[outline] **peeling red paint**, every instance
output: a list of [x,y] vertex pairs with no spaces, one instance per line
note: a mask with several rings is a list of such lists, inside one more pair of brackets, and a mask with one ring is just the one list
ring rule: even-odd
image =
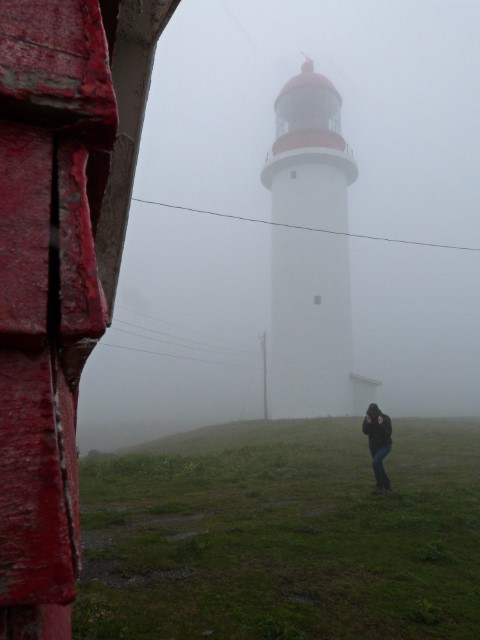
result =
[[85,22],[85,31],[86,49],[89,54],[89,64],[85,66],[85,72],[82,84],[80,90],[86,96],[110,100],[111,96],[111,81],[108,63],[108,47],[103,27],[101,13],[97,0],[86,0],[82,6]]
[[60,303],[61,309],[60,332],[63,345],[82,338],[100,338],[106,330],[106,310],[97,273],[94,245],[86,189],[86,167],[88,153],[86,149],[73,143],[63,142],[59,145],[58,154],[59,178],[59,238],[60,260]]
[[[77,456],[75,438],[79,378],[82,366],[96,341],[105,331],[106,306],[97,273],[85,168],[91,149],[107,159],[114,141],[118,119],[105,37],[98,0],[51,0],[46,11],[44,0],[0,1],[0,106],[4,119],[0,124],[0,195],[2,199],[0,265],[2,284],[0,291],[0,490],[0,640],[68,640],[71,636],[71,603],[75,596],[75,579],[81,568]],[[89,188],[99,206],[107,178],[102,174],[100,184]]]
[[37,354],[4,349],[0,351],[0,437],[2,444],[0,463],[0,486],[4,488],[0,494],[0,547],[1,551],[0,606],[25,604],[66,603],[71,601],[75,594],[71,546],[55,420],[54,393],[50,360],[50,352],[47,348]]
[[71,636],[71,627],[72,609],[71,605],[62,606],[58,605],[46,605],[43,612],[42,629],[42,634],[40,640],[68,640]]
[[39,129],[0,121],[0,191],[2,202],[2,212],[0,216],[0,236],[2,241],[0,253],[0,271],[2,275],[2,285],[0,289],[0,346],[41,349],[45,342],[47,331],[47,305],[51,194],[52,144],[51,135]]
[[0,2],[0,104],[3,96],[21,102],[24,113],[28,112],[34,120],[42,119],[43,109],[58,111],[57,119],[63,120],[62,126],[78,127],[83,135],[89,136],[91,144],[105,148],[112,147],[118,122],[116,102],[108,59],[108,48],[103,28],[98,0],[68,0],[52,3],[47,12],[42,0],[31,0],[27,2]]

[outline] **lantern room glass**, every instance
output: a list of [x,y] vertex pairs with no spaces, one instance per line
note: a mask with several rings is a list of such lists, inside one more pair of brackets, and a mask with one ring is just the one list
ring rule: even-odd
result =
[[322,87],[300,87],[287,93],[278,100],[276,107],[276,138],[280,137],[288,132],[312,129],[327,130],[341,134],[341,123],[340,114],[341,104],[339,98],[332,92]]

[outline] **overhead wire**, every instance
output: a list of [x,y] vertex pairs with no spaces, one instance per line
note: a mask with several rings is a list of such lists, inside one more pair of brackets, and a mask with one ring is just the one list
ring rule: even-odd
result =
[[98,345],[143,353],[165,357],[184,360],[207,363],[236,368],[240,368],[254,370],[263,371],[263,368],[222,362],[211,360],[207,360],[172,354],[153,351],[113,344],[100,341]]
[[[160,323],[175,327],[182,330],[205,337],[206,337],[219,343],[228,344],[232,344],[245,348],[250,348],[245,345],[238,342],[221,339],[218,338],[209,334],[204,333],[194,329],[189,328],[173,323],[164,320],[151,315],[145,314],[124,306],[120,304],[116,303],[116,308],[120,308],[125,310],[136,315],[150,319]],[[179,339],[186,340],[190,339],[184,338]]]
[[[281,223],[217,212],[178,205],[135,198],[131,199],[136,202],[214,216],[218,217],[291,229],[364,239],[418,246],[475,252],[480,252],[480,248],[415,241],[335,231],[332,230]],[[157,356],[219,365],[229,367],[263,371],[263,368],[209,360],[153,351],[120,345],[112,344],[101,341],[99,344],[107,347],[128,350]],[[147,314],[142,313],[121,305],[116,305],[117,307],[140,316],[184,330],[204,336],[227,345],[227,342],[210,335],[175,324]],[[124,321],[115,319],[118,322],[155,333],[194,344],[198,344],[215,348],[215,345],[210,345],[187,338],[176,336]],[[159,342],[163,342],[184,348],[188,345],[181,345],[116,328],[115,330]],[[221,353],[225,355],[232,355],[225,352],[210,351],[212,353]],[[197,349],[209,352],[208,349]],[[196,347],[189,347],[196,350]]]
[[204,214],[224,218],[285,228],[313,232],[363,239],[401,244],[463,251],[480,252],[480,248],[454,245],[407,240],[362,234],[358,234],[304,226],[288,224],[229,214],[171,204],[157,201],[153,201],[136,198],[132,198],[132,201],[184,211]]
[[[210,347],[214,349],[220,349],[219,345],[214,345],[179,336],[166,333],[140,325],[121,320],[115,317],[113,321],[129,326],[167,337],[198,345],[205,347]],[[228,347],[221,352],[242,355],[254,355],[255,352],[251,351],[240,351],[240,350]],[[188,348],[195,348],[188,345],[177,344],[177,346]],[[134,334],[143,337],[148,337],[140,334]],[[169,341],[162,341],[165,342],[169,345]]]
[[219,4],[223,7],[225,11],[232,21],[237,27],[239,30],[253,47],[258,51],[258,47],[256,43],[245,28],[242,25],[230,8],[222,0],[218,0]]
[[115,327],[111,327],[111,330],[142,338],[148,340],[182,348],[195,350],[210,353],[214,353],[223,355],[236,356],[243,356],[252,357],[254,353],[247,353],[210,349],[206,349],[201,347],[197,347],[188,345],[184,345],[177,343],[149,336],[135,332],[129,331],[124,329],[120,329]]

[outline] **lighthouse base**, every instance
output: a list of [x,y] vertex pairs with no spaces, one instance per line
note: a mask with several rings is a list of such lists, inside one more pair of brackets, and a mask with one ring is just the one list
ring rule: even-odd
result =
[[304,373],[295,375],[290,372],[288,378],[272,375],[270,379],[269,408],[269,418],[274,419],[286,419],[291,418],[296,419],[322,417],[335,417],[353,415],[354,393],[353,383],[348,375],[340,378],[329,377],[325,375],[312,376],[306,379]]

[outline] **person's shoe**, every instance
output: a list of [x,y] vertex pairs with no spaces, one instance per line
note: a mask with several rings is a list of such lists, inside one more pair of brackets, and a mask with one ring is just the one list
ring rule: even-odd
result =
[[380,487],[375,487],[374,491],[374,495],[378,496],[383,495],[383,489]]
[[384,495],[391,496],[392,494],[392,490],[390,489],[384,489]]

